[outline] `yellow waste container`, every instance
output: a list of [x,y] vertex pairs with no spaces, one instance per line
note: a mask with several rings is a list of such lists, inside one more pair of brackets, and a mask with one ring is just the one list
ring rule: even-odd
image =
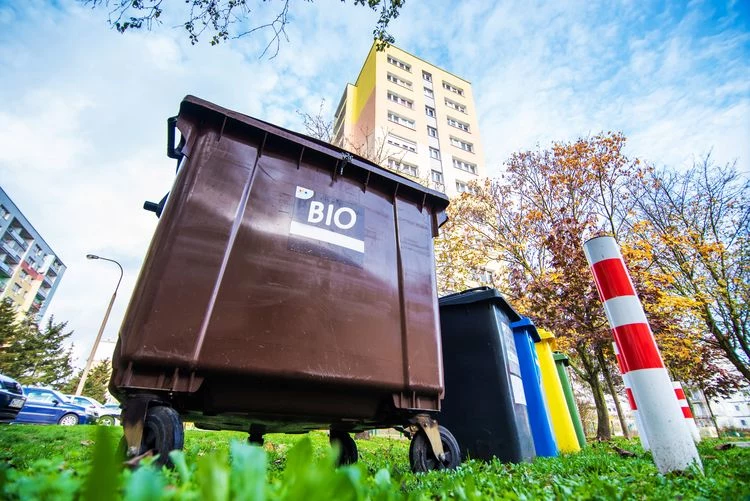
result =
[[551,332],[537,328],[538,333],[541,339],[535,345],[541,371],[542,383],[554,432],[559,450],[563,452],[576,452],[580,450],[580,446],[576,434],[572,419],[570,415],[561,383],[557,371],[553,355],[554,336]]

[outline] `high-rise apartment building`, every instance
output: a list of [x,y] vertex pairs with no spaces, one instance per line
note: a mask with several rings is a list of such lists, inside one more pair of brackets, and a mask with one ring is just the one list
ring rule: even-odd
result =
[[469,182],[485,176],[484,160],[471,84],[466,80],[393,46],[379,53],[373,44],[355,83],[347,85],[336,111],[334,121],[334,143],[384,166],[428,182],[431,187],[452,196],[469,189]]
[[6,193],[0,187],[0,301],[8,297],[17,306],[19,315],[32,314],[37,320],[41,320],[66,268],[59,258],[34,228]]

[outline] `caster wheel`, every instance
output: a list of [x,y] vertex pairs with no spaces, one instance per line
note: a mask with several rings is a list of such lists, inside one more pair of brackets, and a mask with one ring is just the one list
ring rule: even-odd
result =
[[[161,405],[148,408],[143,431],[143,435],[140,448],[136,456],[144,454],[150,450],[154,456],[158,456],[153,463],[159,466],[173,466],[169,458],[169,451],[183,449],[184,441],[184,430],[179,414],[173,408]],[[120,447],[120,454],[128,449],[123,436]]]
[[411,442],[409,452],[409,458],[412,469],[415,473],[446,469],[455,469],[461,462],[460,450],[458,443],[451,433],[444,426],[439,426],[439,431],[445,456],[442,461],[437,458],[433,452],[426,434],[421,428],[414,436]]
[[337,444],[339,449],[339,455],[337,459],[337,464],[340,466],[353,464],[357,462],[358,458],[358,453],[356,443],[347,432],[332,430],[330,432],[330,441],[331,445]]

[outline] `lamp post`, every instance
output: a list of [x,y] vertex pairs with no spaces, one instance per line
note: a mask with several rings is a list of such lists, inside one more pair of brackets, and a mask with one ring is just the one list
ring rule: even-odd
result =
[[87,361],[76,390],[75,395],[80,396],[88,376],[92,364],[105,327],[118,291],[123,275],[123,269],[119,262],[106,258],[91,254],[87,254],[86,258],[94,260],[99,259],[117,264],[120,271],[120,275],[97,335]]

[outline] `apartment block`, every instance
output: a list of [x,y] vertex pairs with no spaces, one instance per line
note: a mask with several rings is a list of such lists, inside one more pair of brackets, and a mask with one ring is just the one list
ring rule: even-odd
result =
[[65,271],[66,267],[52,249],[35,229],[2,188],[0,188],[0,301],[8,297],[18,309],[19,316],[31,314],[38,320],[42,318],[52,298]]
[[334,121],[334,143],[384,166],[415,178],[450,197],[470,189],[469,182],[485,176],[485,165],[471,83],[464,79],[419,58],[395,46],[390,46],[378,53],[374,43],[354,84],[347,84],[336,111]]

